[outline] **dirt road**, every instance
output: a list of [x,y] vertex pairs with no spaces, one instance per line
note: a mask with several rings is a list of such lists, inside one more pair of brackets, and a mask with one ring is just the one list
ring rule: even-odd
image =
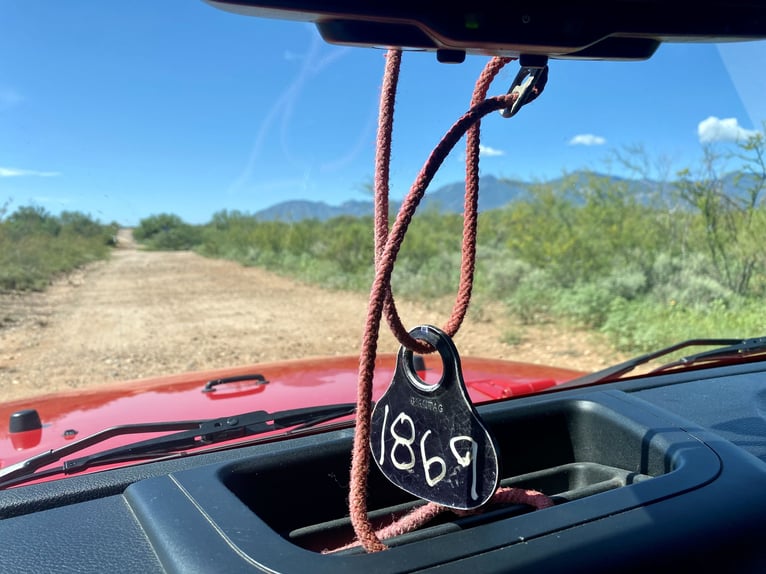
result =
[[[204,258],[191,252],[150,252],[137,249],[128,231],[124,231],[110,261],[98,263],[58,281],[43,293],[0,295],[0,401],[65,389],[86,387],[158,375],[309,356],[355,354],[359,349],[367,301],[364,294],[332,291],[302,284],[256,268],[246,268],[232,262]],[[501,342],[505,330],[513,328],[503,314],[485,307],[471,314],[455,341],[462,354],[476,354],[592,370],[615,361],[616,356],[601,358],[597,343],[584,334],[545,326],[516,330],[522,342],[514,347]],[[405,325],[428,323],[442,325],[446,317],[445,305],[399,304]],[[399,346],[385,330],[379,348],[381,352],[395,352]]]

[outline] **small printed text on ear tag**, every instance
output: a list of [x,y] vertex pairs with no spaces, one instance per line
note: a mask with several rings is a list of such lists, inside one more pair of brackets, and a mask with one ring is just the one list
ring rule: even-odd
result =
[[498,458],[494,441],[469,399],[463,379],[459,356],[452,340],[440,329],[427,325],[415,328],[410,333],[414,338],[428,342],[436,349],[443,363],[442,378],[434,385],[426,384],[413,369],[413,353],[403,347],[399,350],[395,372],[391,384],[375,406],[372,414],[370,444],[373,458],[384,475],[394,484],[417,497],[451,508],[466,510],[477,508],[487,502],[497,489],[499,478]]

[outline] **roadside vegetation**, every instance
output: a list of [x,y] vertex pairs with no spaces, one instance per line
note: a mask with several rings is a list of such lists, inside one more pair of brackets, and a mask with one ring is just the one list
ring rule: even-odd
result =
[[[636,353],[688,338],[761,336],[766,332],[766,313],[762,310],[766,287],[766,207],[762,201],[766,185],[765,141],[758,134],[725,154],[711,147],[705,149],[704,160],[696,170],[686,169],[665,180],[651,178],[621,179],[579,172],[551,184],[532,185],[526,197],[500,209],[483,212],[480,221],[475,303],[479,309],[488,302],[501,302],[517,323],[566,322],[604,333],[619,350]],[[332,288],[368,290],[373,276],[372,218],[342,217],[327,221],[305,220],[294,223],[260,220],[247,213],[222,210],[203,226],[193,227],[170,215],[156,216],[140,223],[147,231],[143,239],[149,246],[193,246],[200,254],[263,267]],[[395,295],[412,299],[440,298],[454,293],[458,280],[462,216],[431,210],[416,215],[398,260],[393,280]],[[509,332],[506,340],[517,340],[517,333]],[[642,160],[639,152],[626,160]],[[727,169],[735,161],[737,172]]]
[[64,212],[56,217],[40,207],[30,206],[20,207],[11,213],[7,205],[0,209],[0,291],[19,290],[40,290],[45,288],[55,276],[94,261],[108,257],[117,231],[117,224],[105,225],[80,212]]
[[163,213],[158,215],[154,215],[141,220],[138,226],[133,231],[134,239],[143,244],[145,248],[152,250],[189,250],[200,244],[201,237],[200,228],[186,223],[176,215]]

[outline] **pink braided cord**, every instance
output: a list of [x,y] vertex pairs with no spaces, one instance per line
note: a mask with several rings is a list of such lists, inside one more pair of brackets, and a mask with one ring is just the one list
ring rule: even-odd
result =
[[[470,301],[475,263],[479,176],[479,130],[481,118],[494,111],[509,107],[518,98],[515,94],[486,98],[490,83],[510,58],[492,58],[477,81],[469,110],[448,131],[429,156],[401,206],[391,230],[388,229],[388,211],[389,171],[395,95],[401,60],[401,51],[389,50],[386,55],[385,75],[380,100],[375,183],[375,255],[376,271],[371,290],[360,358],[356,415],[357,419],[352,456],[349,501],[350,518],[359,543],[370,553],[386,549],[380,538],[383,534],[375,531],[368,517],[367,496],[367,479],[370,467],[369,442],[372,405],[372,384],[380,324],[384,314],[390,327],[402,345],[418,353],[432,352],[430,346],[411,337],[398,316],[390,285],[394,264],[410,222],[429,184],[446,157],[462,136],[467,134],[466,171],[466,188],[461,275],[455,305],[443,331],[453,337],[462,323]],[[443,509],[437,505],[426,505],[421,512],[428,516]],[[406,528],[417,528],[417,516],[404,523]]]
[[[430,522],[440,514],[450,511],[459,516],[466,516],[480,513],[482,509],[471,511],[458,511],[430,502],[414,509],[408,514],[388,525],[374,532],[381,541],[414,531]],[[555,504],[549,497],[537,491],[508,487],[498,488],[486,506],[495,505],[524,504],[539,509],[551,507]],[[360,543],[358,540],[332,551],[335,552],[358,547]]]

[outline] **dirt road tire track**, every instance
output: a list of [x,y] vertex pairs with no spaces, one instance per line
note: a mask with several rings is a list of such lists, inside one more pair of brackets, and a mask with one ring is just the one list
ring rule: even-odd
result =
[[[257,268],[247,268],[232,262],[205,258],[191,252],[151,252],[137,249],[128,231],[121,231],[119,245],[108,262],[97,263],[58,281],[43,293],[0,295],[0,399],[4,401],[67,389],[91,387],[115,381],[144,378],[159,375],[310,356],[357,354],[368,301],[364,294],[333,291],[303,284]],[[462,353],[529,361],[590,370],[614,361],[615,357],[601,357],[594,343],[585,335],[548,326],[525,329],[520,345],[512,346],[500,342],[508,319],[486,309],[472,313],[455,341]],[[443,323],[449,306],[399,303],[406,324]],[[385,330],[378,349],[382,352],[395,352],[399,346]]]

